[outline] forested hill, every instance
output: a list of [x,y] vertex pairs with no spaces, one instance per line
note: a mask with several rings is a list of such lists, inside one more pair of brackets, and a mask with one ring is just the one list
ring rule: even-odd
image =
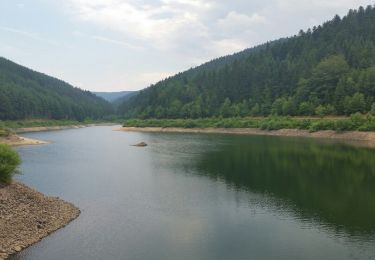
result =
[[87,118],[97,119],[112,113],[112,106],[107,102],[88,91],[84,91],[55,78],[39,73],[0,57],[0,120],[25,119],[39,118],[48,119],[62,119],[83,120]]
[[155,118],[193,118],[215,116],[255,116],[275,114],[280,115],[343,115],[358,112],[367,113],[373,106],[375,110],[375,7],[369,7],[352,10],[342,19],[338,16],[320,26],[299,32],[296,36],[265,44],[241,53],[215,60],[160,82],[144,90],[120,106],[120,112],[128,117]]

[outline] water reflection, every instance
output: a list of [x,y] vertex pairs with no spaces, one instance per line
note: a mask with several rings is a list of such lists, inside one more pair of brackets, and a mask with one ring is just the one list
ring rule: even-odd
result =
[[[50,145],[18,148],[23,160],[22,175],[17,178],[34,188],[48,195],[60,197],[77,205],[82,211],[81,216],[65,228],[57,232],[12,258],[21,260],[68,259],[279,259],[375,259],[374,203],[374,150],[356,148],[331,144],[320,144],[315,140],[242,136],[114,132],[111,127],[95,127],[84,129],[28,134],[30,138],[52,141]],[[142,141],[150,145],[146,148],[138,148],[129,145]]]
[[352,236],[371,236],[375,234],[375,150],[359,148],[344,145],[332,144],[321,144],[310,140],[277,138],[227,137],[227,142],[213,150],[209,150],[196,157],[196,167],[200,173],[215,179],[222,179],[229,185],[239,189],[268,195],[273,198],[282,200],[282,206],[294,211],[299,218],[312,221],[316,221],[338,232],[345,232]]

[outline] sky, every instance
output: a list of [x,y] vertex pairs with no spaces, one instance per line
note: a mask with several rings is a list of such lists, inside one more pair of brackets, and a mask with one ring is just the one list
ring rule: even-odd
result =
[[333,18],[335,14],[345,15],[349,10],[375,3],[375,1],[352,0],[185,0],[0,0],[0,56],[4,57],[25,66],[66,81],[75,86],[92,91],[108,91],[139,90],[167,77],[223,55],[231,54],[256,45],[283,37],[294,36],[301,29],[305,30]]

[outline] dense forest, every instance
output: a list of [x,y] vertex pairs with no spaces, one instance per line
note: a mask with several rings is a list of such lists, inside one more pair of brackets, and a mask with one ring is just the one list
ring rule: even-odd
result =
[[200,118],[216,116],[229,117],[237,116],[300,115],[304,116],[317,115],[349,115],[357,112],[366,113],[370,111],[375,112],[375,7],[370,6],[351,11],[343,18],[337,16],[322,25],[304,31],[300,31],[298,35],[268,43],[233,55],[217,59],[169,78],[149,87],[122,104],[119,109],[121,115],[136,118]]
[[84,91],[74,87],[64,82],[41,73],[36,72],[0,57],[0,120],[29,119],[41,118],[44,119],[68,119],[81,121],[88,118],[97,119],[113,113],[111,104],[88,91]]

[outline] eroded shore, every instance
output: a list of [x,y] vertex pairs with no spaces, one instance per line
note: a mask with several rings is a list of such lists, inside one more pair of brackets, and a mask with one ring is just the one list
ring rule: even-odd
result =
[[363,146],[373,148],[375,148],[375,132],[363,132],[357,131],[339,132],[328,130],[326,131],[310,132],[306,130],[292,129],[270,130],[264,130],[253,128],[172,128],[150,127],[144,127],[140,128],[136,127],[123,127],[118,130],[123,131],[148,132],[159,132],[182,133],[212,133],[227,134],[248,135],[271,136],[300,137],[326,139],[343,141],[350,144]]
[[80,215],[80,210],[72,204],[55,197],[48,197],[18,182],[15,182],[8,186],[0,186],[0,259],[5,259],[10,255],[16,253],[29,246],[39,241],[53,232],[65,226]]

